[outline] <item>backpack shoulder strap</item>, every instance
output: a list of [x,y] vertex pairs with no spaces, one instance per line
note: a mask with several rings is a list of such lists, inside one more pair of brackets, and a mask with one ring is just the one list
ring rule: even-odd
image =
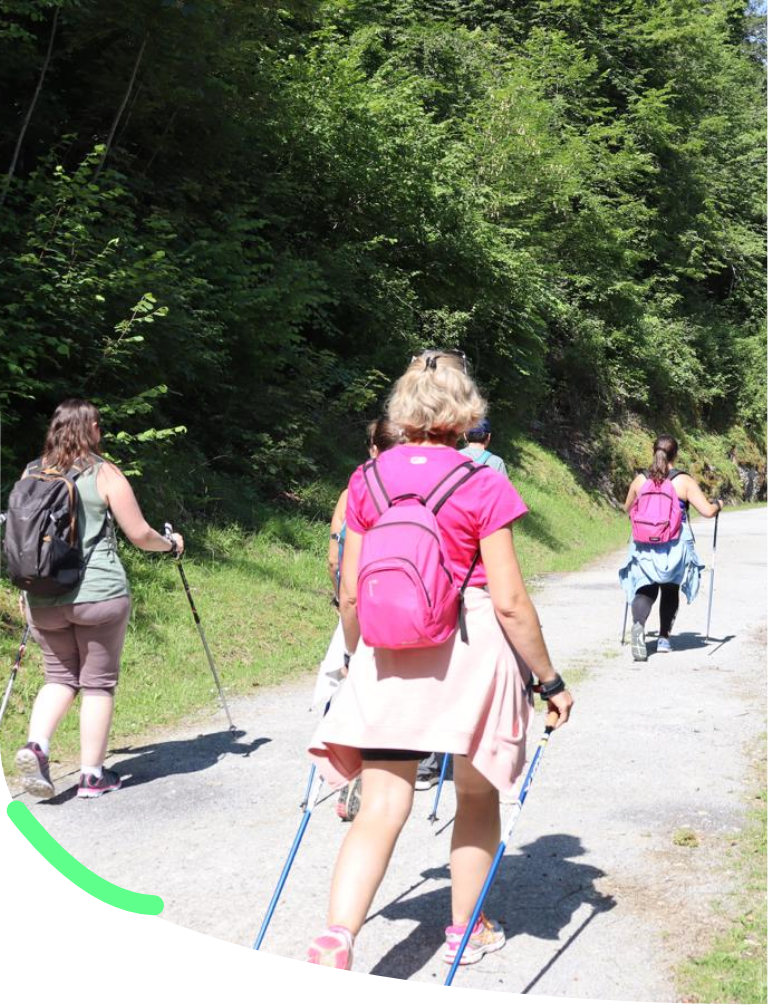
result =
[[493,456],[489,450],[485,449],[475,463],[482,466],[487,466],[488,462]]
[[671,468],[668,473],[668,477],[670,481],[674,481],[674,479],[681,475],[686,475],[687,472],[673,468]]
[[363,466],[363,474],[366,486],[378,513],[380,515],[391,506],[391,500],[382,481],[375,458],[367,462]]
[[[479,471],[483,468],[470,461],[466,461],[456,467],[445,475],[425,498],[425,503],[432,511],[435,516],[445,503],[458,488]],[[439,493],[445,489],[434,504],[430,505],[430,500]]]

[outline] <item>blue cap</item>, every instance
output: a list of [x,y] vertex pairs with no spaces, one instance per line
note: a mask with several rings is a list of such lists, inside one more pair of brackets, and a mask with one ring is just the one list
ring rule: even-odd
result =
[[483,418],[476,426],[469,430],[468,430],[466,435],[471,435],[483,438],[491,434],[491,424],[489,418]]

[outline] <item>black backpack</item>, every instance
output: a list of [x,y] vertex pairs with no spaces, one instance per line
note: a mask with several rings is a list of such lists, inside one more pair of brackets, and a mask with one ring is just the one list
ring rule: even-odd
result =
[[76,482],[84,469],[73,468],[66,472],[53,468],[43,468],[39,460],[29,465],[25,476],[16,483],[10,493],[6,521],[4,548],[10,579],[14,585],[36,596],[54,597],[64,595],[77,587],[84,574],[87,560],[83,558],[78,530],[79,497]]

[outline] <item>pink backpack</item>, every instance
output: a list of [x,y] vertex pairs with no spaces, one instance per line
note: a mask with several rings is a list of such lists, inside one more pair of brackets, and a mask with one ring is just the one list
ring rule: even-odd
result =
[[648,478],[641,488],[635,501],[630,508],[630,515],[633,539],[638,544],[664,544],[676,539],[680,533],[682,525],[682,510],[679,498],[669,477],[659,484]]
[[463,595],[480,555],[478,551],[461,586],[457,584],[455,573],[446,554],[436,514],[454,492],[481,468],[467,460],[450,472],[424,497],[413,492],[389,497],[374,459],[363,467],[363,472],[367,488],[379,516],[363,537],[359,566],[357,592],[357,613],[363,640],[368,646],[389,649],[423,648],[440,645],[451,637],[459,624],[463,641],[468,642],[464,620]]

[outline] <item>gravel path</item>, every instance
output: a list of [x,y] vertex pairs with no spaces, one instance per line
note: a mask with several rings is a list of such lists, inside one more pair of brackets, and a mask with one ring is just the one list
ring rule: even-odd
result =
[[[673,966],[712,936],[712,902],[730,887],[725,850],[740,826],[751,786],[748,769],[764,724],[766,522],[764,509],[726,513],[720,521],[712,644],[703,645],[710,572],[695,606],[680,608],[673,655],[651,655],[647,664],[635,664],[618,643],[624,601],[615,576],[622,555],[613,555],[578,573],[548,578],[534,598],[553,657],[566,680],[579,671],[573,722],[554,735],[487,904],[488,913],[503,921],[508,947],[457,975],[455,986],[569,997],[674,1002]],[[45,827],[84,864],[119,885],[164,897],[166,920],[240,945],[251,946],[297,826],[308,767],[302,752],[317,718],[307,707],[314,678],[230,702],[242,735],[231,740],[220,713],[186,723],[146,744],[114,752],[109,763],[125,776],[123,792],[90,802],[73,799],[75,775],[61,777],[58,796],[48,803],[28,802]],[[446,785],[436,827],[427,822],[434,792],[417,794],[415,809],[357,945],[356,971],[440,984],[446,972],[438,957],[449,909],[448,852],[453,805],[452,785]],[[265,951],[298,959],[322,923],[335,853],[345,831],[329,797],[317,807],[263,947]],[[696,523],[701,559],[710,561],[713,522]],[[674,837],[684,827],[696,833],[698,847],[675,844]]]

